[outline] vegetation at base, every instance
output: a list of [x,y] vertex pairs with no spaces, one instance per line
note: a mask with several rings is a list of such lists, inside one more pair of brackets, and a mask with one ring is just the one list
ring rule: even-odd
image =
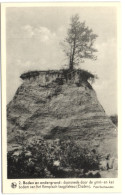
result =
[[88,148],[80,148],[76,145],[74,141],[60,141],[62,140],[49,141],[41,139],[37,140],[35,139],[31,142],[24,145],[23,146],[21,150],[16,150],[8,152],[7,158],[8,164],[8,179],[23,178],[74,178],[82,178],[86,177],[85,173],[91,170],[98,170],[99,168],[100,157],[95,151],[87,149]]

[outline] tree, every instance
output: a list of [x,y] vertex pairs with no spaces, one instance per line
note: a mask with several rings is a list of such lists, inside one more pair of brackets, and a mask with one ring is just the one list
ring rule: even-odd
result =
[[73,68],[81,62],[84,62],[84,59],[87,58],[91,59],[96,60],[97,57],[93,54],[98,51],[94,48],[93,47],[95,41],[97,37],[97,35],[93,33],[93,30],[88,28],[85,24],[85,22],[81,22],[80,23],[78,14],[72,16],[70,26],[69,30],[68,28],[67,36],[62,44],[64,53],[65,53],[68,58],[69,62],[69,69],[75,69]]

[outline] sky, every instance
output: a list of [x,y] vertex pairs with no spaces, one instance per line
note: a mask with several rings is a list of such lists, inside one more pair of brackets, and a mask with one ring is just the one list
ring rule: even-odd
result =
[[98,35],[98,37],[95,43],[95,47],[98,50],[97,55],[97,61],[87,60],[83,63],[79,64],[79,68],[87,70],[93,73],[98,75],[98,78],[93,85],[96,92],[99,100],[108,115],[117,114],[117,49],[117,12],[116,7],[63,7],[10,7],[6,8],[6,49],[7,71],[7,101],[9,102],[13,97],[17,89],[22,83],[21,79],[19,78],[21,74],[27,71],[38,70],[59,69],[64,67],[64,65],[68,63],[66,57],[63,52],[60,43],[66,36],[70,21],[71,16],[75,14],[79,14],[80,20],[81,22],[85,21],[87,26],[93,29],[93,32]]

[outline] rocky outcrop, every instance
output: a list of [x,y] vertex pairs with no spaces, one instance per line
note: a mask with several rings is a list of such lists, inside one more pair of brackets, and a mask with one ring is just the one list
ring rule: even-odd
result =
[[82,147],[86,146],[99,151],[99,152],[107,154],[109,153],[113,156],[117,157],[117,132],[116,128],[106,114],[103,108],[99,102],[97,98],[96,94],[92,87],[88,81],[89,79],[93,79],[95,76],[85,71],[77,70],[73,72],[64,71],[38,71],[26,73],[20,76],[24,81],[22,85],[18,89],[12,101],[8,104],[7,108],[8,130],[8,151],[12,145],[16,144],[16,140],[15,137],[20,134],[25,132],[25,136],[26,140],[30,140],[31,136],[41,136],[45,139],[74,139],[79,146]]

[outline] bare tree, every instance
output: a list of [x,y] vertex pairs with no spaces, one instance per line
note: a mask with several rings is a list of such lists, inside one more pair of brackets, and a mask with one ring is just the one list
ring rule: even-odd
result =
[[80,22],[79,19],[79,15],[77,14],[73,16],[72,15],[70,26],[69,30],[68,28],[67,36],[62,44],[64,53],[65,53],[69,60],[69,69],[75,69],[73,68],[81,62],[84,62],[84,59],[87,58],[91,59],[96,60],[97,57],[93,54],[98,51],[93,47],[95,41],[98,36],[97,35],[93,33],[93,30],[88,28],[85,24],[85,22]]

